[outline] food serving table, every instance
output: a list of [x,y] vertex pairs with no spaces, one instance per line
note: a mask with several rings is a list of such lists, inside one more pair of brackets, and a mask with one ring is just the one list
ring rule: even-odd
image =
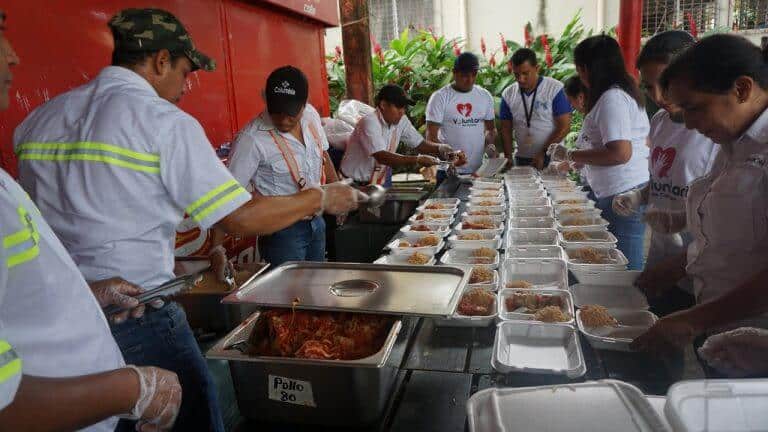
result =
[[[519,387],[563,384],[611,378],[633,384],[649,395],[664,395],[672,384],[682,379],[701,377],[701,372],[691,357],[665,358],[642,353],[594,350],[582,334],[578,334],[588,370],[583,377],[573,380],[563,376],[538,375],[521,373],[500,374],[490,367],[496,329],[495,325],[478,328],[444,327],[436,326],[433,318],[405,317],[402,322],[402,332],[406,332],[408,339],[394,388],[384,415],[378,422],[365,428],[345,429],[316,426],[300,426],[286,423],[274,424],[245,420],[237,427],[236,431],[326,431],[335,430],[388,431],[467,431],[466,401],[476,392],[490,387]],[[459,198],[465,201],[469,194],[469,185],[455,178],[448,178],[433,192],[432,198]],[[463,201],[459,213],[466,209]],[[570,276],[572,285],[576,281]]]

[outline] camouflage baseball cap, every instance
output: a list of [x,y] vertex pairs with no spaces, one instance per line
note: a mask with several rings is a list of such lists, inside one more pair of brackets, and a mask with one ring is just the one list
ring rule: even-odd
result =
[[216,66],[215,61],[200,51],[196,50],[189,34],[182,24],[175,16],[168,12],[160,9],[125,9],[116,14],[108,23],[114,37],[115,49],[131,51],[154,51],[166,49],[172,52],[183,52],[193,64],[193,70],[202,69],[206,71],[214,71]]

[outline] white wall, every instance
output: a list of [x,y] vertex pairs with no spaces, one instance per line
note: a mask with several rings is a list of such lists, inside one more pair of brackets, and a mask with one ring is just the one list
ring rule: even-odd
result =
[[[529,20],[534,26],[534,33],[538,34],[546,30],[540,28],[538,21],[538,1],[534,0],[435,0],[435,31],[450,38],[460,38],[465,40],[467,49],[480,53],[480,37],[485,37],[488,55],[501,48],[499,32],[509,39],[523,43],[523,28]],[[619,0],[547,0],[547,33],[558,38],[563,29],[580,8],[582,11],[582,23],[586,28],[598,31],[615,26],[618,22]],[[331,28],[326,30],[325,48],[327,53],[332,54],[336,46],[342,46],[340,28]],[[597,12],[600,8],[604,12],[601,18]],[[599,21],[602,17],[602,29]]]

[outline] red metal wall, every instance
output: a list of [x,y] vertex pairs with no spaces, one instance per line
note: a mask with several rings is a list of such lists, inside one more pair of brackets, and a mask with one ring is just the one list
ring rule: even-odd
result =
[[[168,10],[180,18],[190,32],[198,48],[216,59],[219,66],[214,73],[198,72],[189,79],[190,91],[179,106],[201,121],[214,147],[231,140],[236,132],[263,109],[262,87],[266,77],[274,68],[287,64],[298,66],[307,74],[310,82],[310,102],[324,115],[329,109],[323,46],[324,24],[275,6],[264,0],[243,1],[233,0],[80,0],[55,1],[41,0],[4,2],[2,6],[8,16],[7,33],[21,59],[21,64],[15,68],[10,110],[0,113],[0,166],[14,174],[16,163],[12,151],[12,131],[30,111],[47,100],[92,78],[111,61],[112,41],[106,23],[118,10],[129,7],[156,7]],[[323,9],[336,8],[336,1],[323,0]]]

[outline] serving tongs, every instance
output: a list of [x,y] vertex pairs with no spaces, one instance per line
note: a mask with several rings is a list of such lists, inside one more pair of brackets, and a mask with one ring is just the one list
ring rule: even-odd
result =
[[[135,297],[140,304],[146,304],[158,299],[166,300],[171,297],[175,296],[191,289],[202,279],[202,274],[198,273],[185,275],[175,278],[153,289],[146,291]],[[116,305],[111,305],[102,309],[106,317],[130,309]]]

